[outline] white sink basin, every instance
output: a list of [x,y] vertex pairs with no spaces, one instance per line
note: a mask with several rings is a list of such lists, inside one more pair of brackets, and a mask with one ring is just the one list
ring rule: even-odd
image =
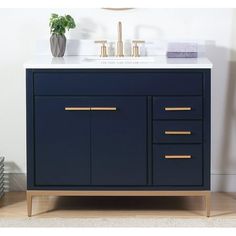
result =
[[93,56],[84,58],[84,62],[103,63],[101,64],[105,63],[114,64],[121,64],[126,63],[124,64],[139,63],[151,63],[155,61],[155,58],[153,57],[91,57]]

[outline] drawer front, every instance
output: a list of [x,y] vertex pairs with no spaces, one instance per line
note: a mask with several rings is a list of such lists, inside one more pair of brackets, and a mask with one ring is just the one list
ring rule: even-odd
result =
[[201,186],[203,183],[203,171],[202,144],[182,144],[166,145],[153,145],[153,171],[154,185],[167,186]]
[[87,71],[83,70],[78,70],[48,71],[48,72],[37,70],[34,73],[34,93],[37,95],[114,95],[190,95],[202,95],[202,86],[203,74],[201,71],[197,72],[172,70],[156,70],[158,71],[150,70],[107,70],[91,70]]
[[154,97],[153,100],[153,118],[156,119],[201,119],[202,117],[202,97],[190,97],[186,96],[188,97]]
[[156,143],[201,143],[202,141],[202,122],[200,121],[154,121],[153,124],[153,142]]

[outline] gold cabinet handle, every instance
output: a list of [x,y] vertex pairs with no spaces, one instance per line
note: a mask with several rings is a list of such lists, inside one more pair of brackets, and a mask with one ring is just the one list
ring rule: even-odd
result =
[[90,111],[90,107],[65,107],[65,110],[68,111]]
[[193,109],[190,107],[165,107],[165,111],[189,111]]
[[192,132],[190,131],[165,131],[165,134],[168,135],[191,135]]
[[165,155],[165,158],[168,159],[189,159],[193,157],[190,155]]
[[118,109],[115,107],[91,107],[91,111],[115,111]]
[[118,109],[115,107],[65,107],[65,110],[68,111],[115,111]]

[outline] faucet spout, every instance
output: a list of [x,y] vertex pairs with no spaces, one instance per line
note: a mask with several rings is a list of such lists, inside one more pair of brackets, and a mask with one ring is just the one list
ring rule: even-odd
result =
[[118,22],[118,34],[117,49],[117,57],[123,57],[124,55],[123,48],[122,33],[122,23],[120,22]]
[[118,41],[122,41],[122,23],[120,22],[118,22]]

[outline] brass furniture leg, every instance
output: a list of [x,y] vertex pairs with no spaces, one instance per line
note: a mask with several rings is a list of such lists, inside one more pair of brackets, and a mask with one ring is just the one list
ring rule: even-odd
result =
[[27,206],[28,216],[31,217],[32,213],[32,199],[33,197],[30,191],[27,191],[26,194],[27,202]]
[[211,202],[211,193],[209,192],[207,192],[205,198],[206,212],[206,216],[209,217],[210,217]]

